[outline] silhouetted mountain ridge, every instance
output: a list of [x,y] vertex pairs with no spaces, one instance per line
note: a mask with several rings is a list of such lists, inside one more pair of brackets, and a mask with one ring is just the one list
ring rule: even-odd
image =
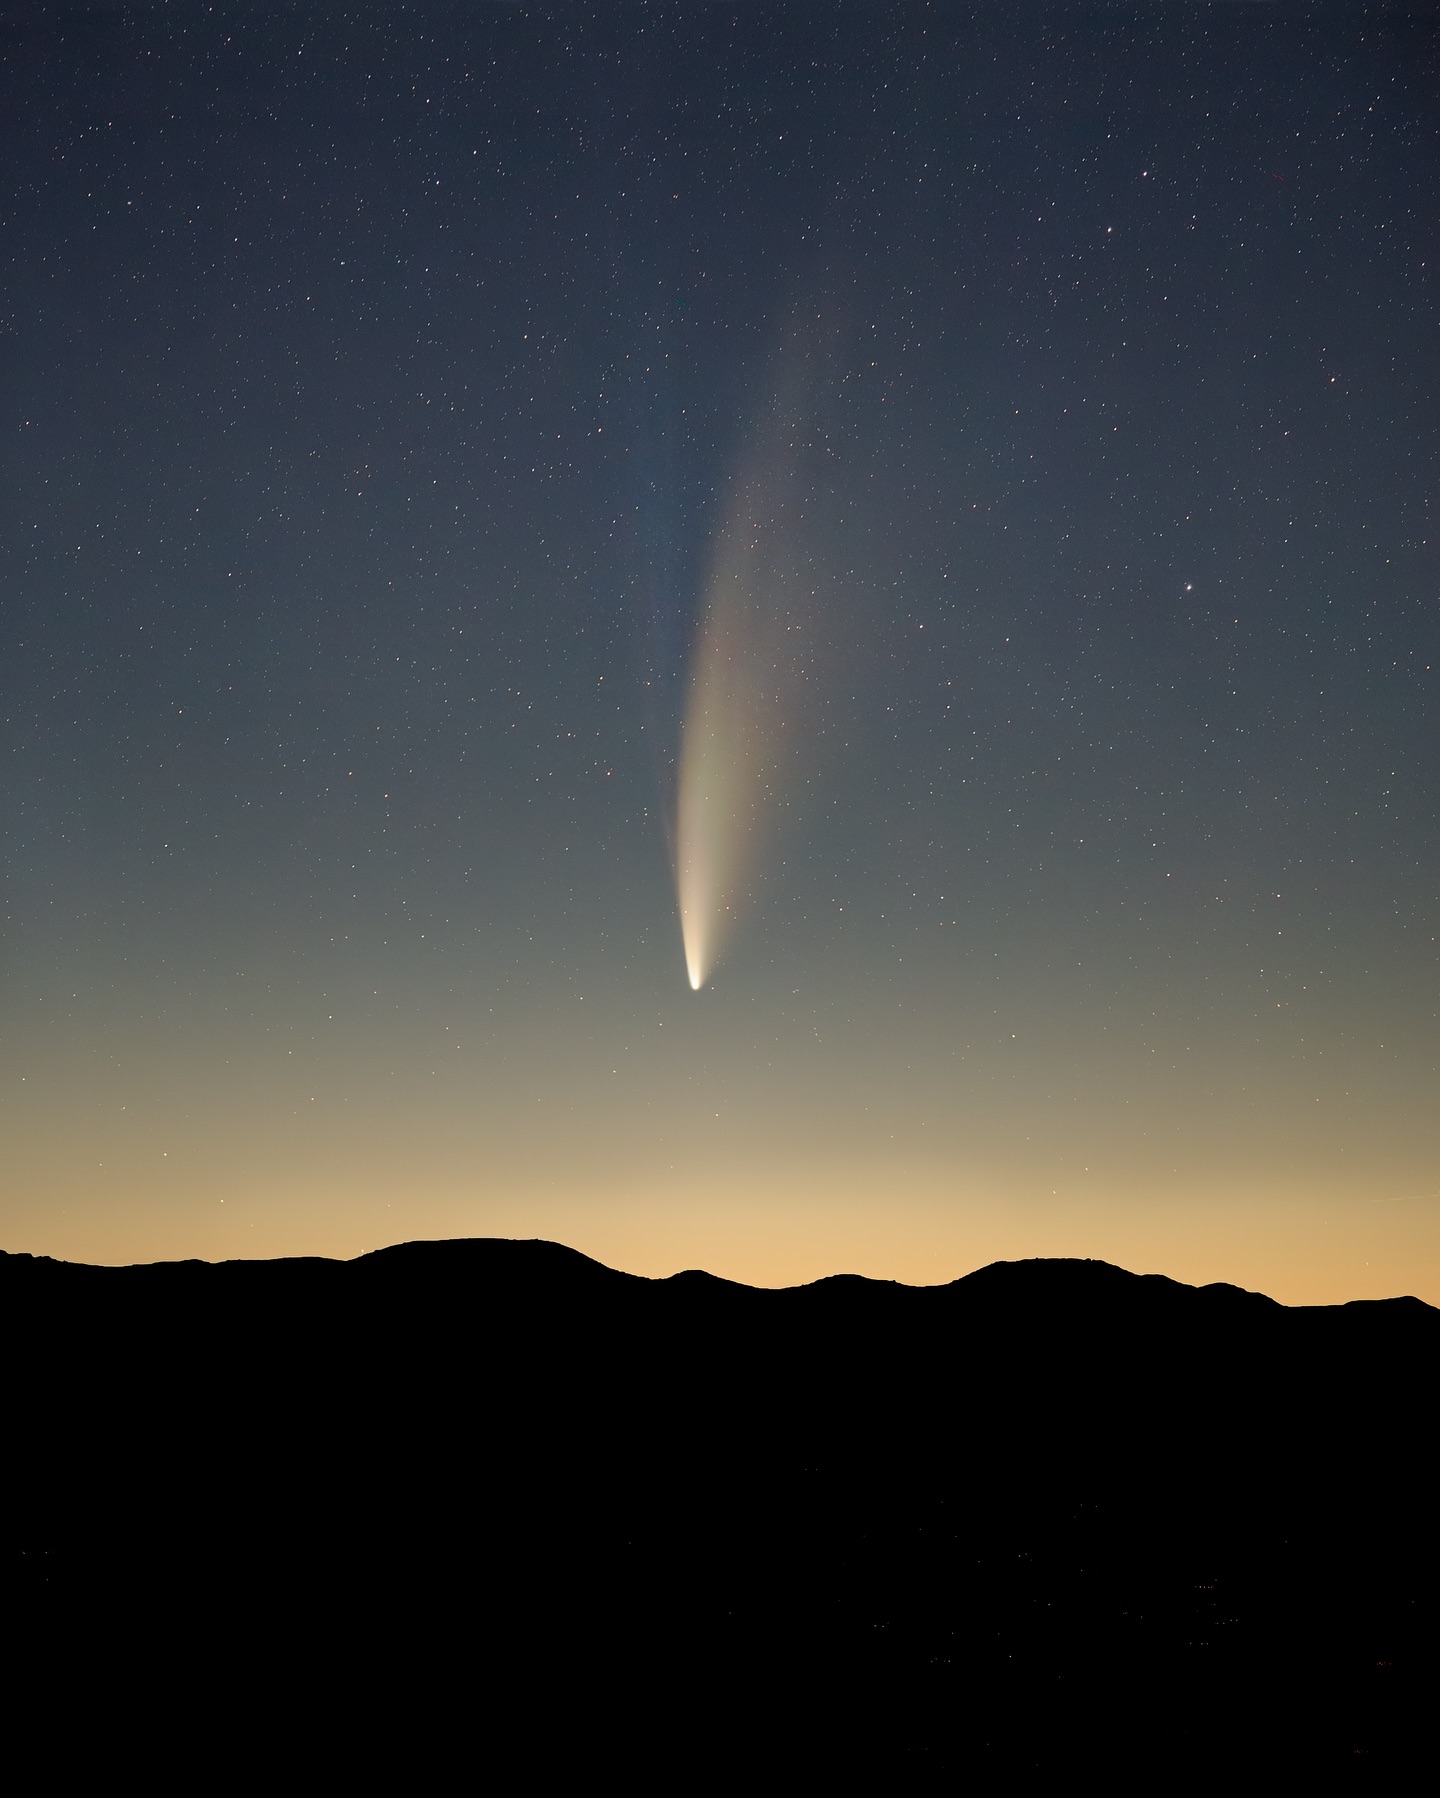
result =
[[659,1278],[624,1273],[569,1247],[543,1239],[457,1238],[409,1241],[368,1252],[348,1261],[311,1257],[209,1262],[200,1259],[115,1266],[65,1262],[50,1257],[0,1251],[0,1280],[21,1277],[21,1270],[109,1279],[176,1281],[188,1275],[226,1279],[349,1272],[435,1279],[503,1282],[559,1297],[573,1290],[627,1289],[634,1292],[704,1283],[732,1294],[748,1294],[774,1301],[819,1294],[890,1294],[977,1297],[999,1291],[1006,1299],[1068,1303],[1126,1298],[1134,1309],[1156,1303],[1159,1293],[1178,1303],[1197,1297],[1306,1313],[1337,1312],[1356,1306],[1418,1308],[1440,1319],[1440,1311],[1411,1296],[1289,1308],[1266,1296],[1222,1281],[1196,1287],[1160,1274],[1138,1274],[1102,1260],[1087,1258],[1034,1258],[993,1262],[948,1282],[921,1286],[841,1272],[788,1288],[759,1288],[691,1268]]
[[1423,1736],[1439,1620],[1432,1410],[1440,1356],[1440,1312],[1412,1298],[1293,1308],[1225,1283],[1197,1287],[1084,1259],[1000,1262],[925,1288],[845,1274],[782,1290],[752,1288],[691,1269],[657,1280],[618,1271],[554,1242],[475,1239],[398,1244],[344,1263],[316,1258],[104,1268],[0,1255],[0,1336],[7,1362],[10,1479],[0,1496],[15,1608],[44,1660],[101,1655],[110,1669],[157,1663],[201,1705],[216,1681],[284,1677],[340,1706],[445,1692],[559,1767],[568,1728],[595,1755],[634,1754],[637,1692],[651,1760],[706,1745],[707,1763],[898,1777],[1158,1768],[1183,1740],[1187,1769],[1397,1767]]

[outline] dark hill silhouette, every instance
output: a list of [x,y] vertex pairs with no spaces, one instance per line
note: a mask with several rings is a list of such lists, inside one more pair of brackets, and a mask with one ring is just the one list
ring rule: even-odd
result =
[[31,1715],[101,1716],[130,1739],[163,1690],[171,1721],[150,1744],[151,1758],[181,1753],[191,1725],[234,1744],[294,1727],[354,1749],[413,1784],[461,1742],[492,1772],[522,1755],[529,1785],[574,1766],[688,1787],[718,1775],[879,1778],[901,1787],[1079,1771],[1154,1783],[1248,1771],[1333,1777],[1399,1768],[1427,1744],[1438,1635],[1433,1400],[1440,1363],[1440,1313],[1412,1298],[1295,1309],[1228,1285],[1193,1287],[1091,1261],[1003,1262],[925,1289],[843,1275],[784,1291],[756,1290],[692,1270],[660,1281],[623,1274],[554,1243],[479,1240],[401,1244],[345,1263],[316,1259],[99,1268],[0,1254],[8,1459],[2,1516],[12,1615]]

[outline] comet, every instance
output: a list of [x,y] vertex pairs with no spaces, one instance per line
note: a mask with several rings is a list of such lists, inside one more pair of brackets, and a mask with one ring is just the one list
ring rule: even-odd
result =
[[793,346],[783,360],[774,407],[738,464],[714,542],[706,580],[703,620],[694,658],[681,740],[674,844],[677,897],[687,974],[692,991],[705,987],[747,901],[758,852],[773,829],[793,767],[816,643],[818,577],[810,545],[801,484],[807,375],[804,346]]

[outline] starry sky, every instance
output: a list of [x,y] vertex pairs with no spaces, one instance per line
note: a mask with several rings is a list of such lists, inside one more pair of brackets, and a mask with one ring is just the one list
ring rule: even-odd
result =
[[[4,1247],[98,1261],[354,1252],[421,1235],[545,1235],[642,1274],[693,1266],[770,1285],[841,1271],[941,1281],[997,1257],[1068,1253],[1315,1302],[1409,1291],[1440,1303],[1437,904],[1440,25],[1431,7],[1266,4],[674,4],[194,5],[32,4],[0,11],[0,620],[0,1231]],[[680,743],[712,586],[749,495],[781,488],[751,565],[760,613],[783,575],[785,644],[732,929],[703,991],[687,982],[673,866]]]

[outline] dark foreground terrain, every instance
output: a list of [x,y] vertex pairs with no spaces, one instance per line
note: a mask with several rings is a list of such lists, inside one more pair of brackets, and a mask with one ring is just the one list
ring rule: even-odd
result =
[[13,1714],[63,1767],[87,1752],[212,1786],[227,1767],[283,1765],[288,1781],[358,1763],[417,1789],[460,1780],[522,1790],[578,1768],[684,1791],[711,1776],[875,1781],[909,1789],[1081,1771],[1164,1787],[1192,1774],[1380,1776],[1432,1762],[1440,1590],[1433,1436],[1440,1313],[1412,1299],[1293,1310],[1231,1287],[1192,1288],[1086,1261],[996,1264],[945,1287],[915,1289],[845,1277],[774,1293],[693,1273],[654,1282],[614,1272],[553,1243],[478,1240],[404,1245],[359,1259],[101,1268],[0,1255],[7,1447],[3,1520]]

